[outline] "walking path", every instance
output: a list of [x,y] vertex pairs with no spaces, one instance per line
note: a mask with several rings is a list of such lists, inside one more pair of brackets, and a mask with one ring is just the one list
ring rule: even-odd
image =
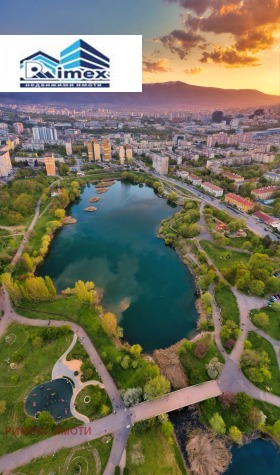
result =
[[11,266],[15,266],[21,257],[25,247],[30,237],[36,223],[38,219],[40,211],[41,197],[40,197],[36,205],[35,210],[34,216],[27,230],[24,235],[23,239],[16,253],[11,262]]
[[74,347],[77,341],[77,336],[78,335],[74,334],[73,339],[70,346],[65,352],[58,360],[55,364],[52,371],[52,380],[61,378],[66,377],[73,381],[74,385],[73,390],[73,394],[70,403],[70,407],[72,415],[79,420],[85,423],[90,422],[90,419],[86,416],[78,412],[75,407],[75,401],[78,394],[86,387],[90,385],[93,386],[98,386],[102,389],[105,389],[105,386],[97,380],[91,380],[86,382],[82,382],[80,378],[81,374],[80,372],[76,377],[75,370],[70,368],[70,361],[67,362],[67,356]]

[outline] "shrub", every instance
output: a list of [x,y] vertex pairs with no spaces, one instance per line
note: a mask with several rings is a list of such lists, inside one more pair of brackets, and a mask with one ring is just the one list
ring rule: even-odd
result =
[[208,348],[206,344],[202,342],[198,342],[195,347],[194,351],[194,355],[199,359],[203,359],[206,355],[208,351]]

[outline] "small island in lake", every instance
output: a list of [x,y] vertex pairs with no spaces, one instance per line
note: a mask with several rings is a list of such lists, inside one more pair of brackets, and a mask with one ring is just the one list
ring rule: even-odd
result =
[[92,212],[97,211],[97,208],[92,206],[86,208],[84,208],[84,211],[88,212]]
[[105,188],[98,188],[96,189],[96,193],[98,193],[99,194],[104,193],[108,191],[108,189],[104,187]]
[[78,220],[70,216],[65,216],[63,219],[63,223],[64,225],[75,224],[77,221]]
[[89,202],[94,203],[100,201],[100,197],[93,197],[89,199]]

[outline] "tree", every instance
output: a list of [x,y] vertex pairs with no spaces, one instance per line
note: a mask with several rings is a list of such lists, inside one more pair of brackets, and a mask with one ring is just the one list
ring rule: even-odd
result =
[[149,400],[162,396],[170,391],[170,382],[163,376],[160,375],[150,380],[144,387],[144,398],[145,400]]
[[6,410],[6,407],[7,405],[5,400],[0,400],[0,414],[4,414]]
[[140,403],[141,401],[143,392],[141,387],[138,387],[134,388],[130,388],[125,391],[122,392],[122,398],[124,402],[124,403],[127,407],[132,406],[134,406]]
[[60,208],[57,208],[54,213],[54,215],[58,218],[62,220],[65,216],[66,213],[64,209]]
[[130,349],[130,353],[137,358],[139,358],[142,352],[142,347],[138,344],[134,344],[136,345],[132,345]]
[[50,295],[54,298],[56,297],[56,289],[51,278],[48,276],[46,276],[45,279],[45,283],[49,291]]
[[116,316],[112,313],[110,312],[106,312],[108,313],[105,313],[102,319],[101,325],[106,334],[110,337],[115,336],[117,331],[117,320]]
[[253,406],[254,402],[252,398],[245,393],[243,392],[239,392],[241,393],[237,393],[236,396],[237,407],[240,413],[244,416],[245,416],[249,413]]
[[194,352],[193,352],[195,356],[199,359],[203,359],[206,355],[208,351],[208,346],[203,342],[197,342],[196,346],[195,344]]
[[48,411],[43,411],[39,414],[38,419],[38,426],[46,430],[50,430],[54,425],[54,420],[51,415]]
[[229,430],[229,434],[233,441],[239,445],[243,444],[242,443],[242,434],[240,430],[235,426],[231,426]]
[[92,305],[94,302],[94,294],[93,290],[88,290],[86,283],[80,280],[78,280],[75,284],[75,289],[78,300],[83,304],[88,305]]
[[175,192],[170,192],[167,196],[167,200],[173,202],[177,201],[178,197],[177,193]]
[[249,289],[252,294],[259,296],[263,296],[265,291],[265,283],[260,280],[251,280],[251,281],[249,284]]
[[128,369],[129,367],[130,362],[130,358],[127,354],[126,357],[125,355],[121,362],[121,365],[123,369]]
[[253,321],[256,326],[259,327],[266,329],[269,325],[269,316],[264,312],[260,312],[253,316]]
[[28,272],[32,272],[34,266],[32,260],[32,259],[28,253],[23,253],[22,255],[21,262],[23,266],[25,271]]
[[110,407],[108,405],[104,404],[102,404],[100,412],[101,415],[104,416],[108,415],[110,412]]
[[220,362],[219,361],[217,357],[215,357],[211,359],[208,364],[205,365],[207,373],[211,379],[215,379],[218,377],[222,370],[224,365]]
[[248,412],[247,418],[249,425],[255,429],[256,429],[260,428],[264,423],[265,425],[266,417],[263,412],[256,407],[253,407],[249,413]]
[[42,337],[38,336],[34,337],[32,341],[32,345],[36,348],[42,347],[44,343],[44,341]]
[[169,421],[164,421],[162,424],[162,428],[163,432],[167,437],[170,442],[172,440],[173,432],[173,426],[171,422]]
[[226,433],[226,426],[224,421],[220,414],[216,412],[212,417],[209,421],[210,423],[210,425],[214,433],[218,435],[222,435]]

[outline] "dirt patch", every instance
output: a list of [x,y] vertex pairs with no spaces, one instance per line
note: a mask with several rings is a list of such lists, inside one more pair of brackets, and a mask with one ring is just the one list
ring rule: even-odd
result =
[[179,358],[177,351],[184,341],[187,341],[184,339],[169,347],[162,350],[155,350],[153,354],[155,360],[159,367],[161,371],[170,382],[172,386],[176,389],[180,389],[186,387],[188,384],[188,382]]

